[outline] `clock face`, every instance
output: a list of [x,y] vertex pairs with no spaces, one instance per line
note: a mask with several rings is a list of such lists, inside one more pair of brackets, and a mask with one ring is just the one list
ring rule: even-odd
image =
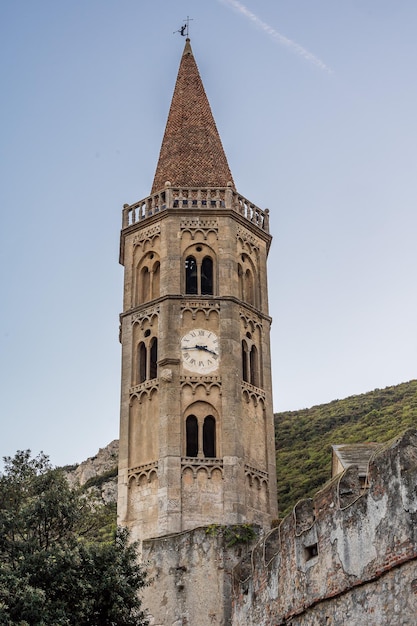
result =
[[212,372],[218,368],[219,362],[219,348],[217,335],[211,331],[203,329],[193,329],[181,338],[181,350],[183,365],[188,370],[201,374],[207,374]]

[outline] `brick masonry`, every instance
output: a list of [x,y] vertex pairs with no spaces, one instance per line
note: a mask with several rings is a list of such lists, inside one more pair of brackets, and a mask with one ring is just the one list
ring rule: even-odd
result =
[[230,182],[234,186],[233,179],[197,66],[192,52],[190,43],[187,39],[178,74],[151,193],[164,189],[165,181],[170,181],[173,186],[224,187]]

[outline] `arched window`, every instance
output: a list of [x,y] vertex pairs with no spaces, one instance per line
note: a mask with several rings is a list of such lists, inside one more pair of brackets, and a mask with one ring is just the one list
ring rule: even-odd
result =
[[148,267],[144,267],[141,271],[140,275],[141,287],[141,303],[146,302],[150,299],[150,273]]
[[252,273],[248,268],[245,273],[245,298],[247,303],[253,305],[255,304],[254,299],[254,290],[253,277]]
[[138,347],[138,383],[143,383],[146,379],[146,368],[147,356],[147,352],[145,344],[141,342]]
[[197,285],[198,285],[197,276],[197,265],[196,260],[192,255],[186,258],[185,264],[186,282],[186,294],[197,294],[198,290]]
[[248,351],[247,344],[245,340],[242,340],[241,347],[242,345],[242,377],[244,381],[249,382],[248,369]]
[[238,264],[238,271],[239,291],[239,298],[242,300],[244,300],[244,291],[243,272],[242,265]]
[[210,257],[206,256],[203,260],[201,266],[201,295],[213,295],[213,262]]
[[259,378],[258,374],[259,370],[258,363],[258,352],[256,346],[252,345],[250,352],[250,383],[255,386],[259,386]]
[[198,453],[198,423],[197,418],[193,415],[189,415],[186,420],[186,457],[197,457]]
[[160,295],[160,265],[159,261],[154,265],[153,269],[152,282],[152,298],[154,299],[159,297]]
[[150,365],[149,378],[152,379],[157,377],[157,338],[153,338],[151,342],[150,351]]
[[203,452],[205,457],[212,458],[216,458],[216,424],[214,416],[209,415],[204,419],[203,428]]
[[159,255],[153,251],[149,251],[138,260],[135,258],[136,267],[135,272],[135,280],[134,305],[136,306],[157,298],[160,296],[160,266]]

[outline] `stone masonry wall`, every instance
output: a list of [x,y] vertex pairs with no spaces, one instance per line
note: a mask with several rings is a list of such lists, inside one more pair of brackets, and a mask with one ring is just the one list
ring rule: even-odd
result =
[[356,468],[351,468],[318,493],[314,499],[300,502],[278,528],[272,529],[255,547],[252,552],[235,567],[233,579],[233,602],[232,625],[237,626],[268,626],[282,624],[302,626],[326,625],[365,626],[387,625],[410,626],[416,623],[417,605],[417,432],[410,430],[377,454],[370,463],[367,490],[362,493]]
[[143,590],[143,606],[149,611],[150,626],[225,626],[231,624],[231,603],[232,569],[247,551],[246,545],[238,543],[232,546],[228,545],[230,541],[223,534],[221,526],[212,525],[204,528],[199,528],[181,533],[143,541],[142,546],[142,561],[152,583]]

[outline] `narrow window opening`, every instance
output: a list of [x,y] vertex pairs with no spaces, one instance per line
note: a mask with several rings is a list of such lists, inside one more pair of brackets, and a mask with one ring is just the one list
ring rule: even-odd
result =
[[259,386],[258,373],[258,359],[257,350],[255,346],[253,345],[250,352],[250,380],[251,384],[255,386]]
[[197,457],[198,453],[198,425],[197,418],[193,415],[189,415],[186,420],[186,457]]
[[248,379],[247,355],[247,345],[245,341],[243,340],[241,344],[242,350],[242,377],[244,381],[249,382]]
[[255,304],[254,299],[254,292],[253,277],[251,272],[248,268],[245,273],[245,282],[246,302],[249,304],[253,305]]
[[138,383],[143,383],[146,379],[146,362],[147,352],[145,344],[141,342],[138,347]]
[[188,256],[185,262],[186,288],[186,294],[198,294],[197,287],[197,266],[195,258],[192,256]]
[[154,265],[153,272],[152,293],[152,298],[154,299],[159,297],[160,293],[160,265],[159,261]]
[[144,267],[141,272],[141,302],[147,302],[150,298],[150,273],[147,267]]
[[153,379],[157,377],[157,338],[153,338],[152,343],[151,341],[150,356],[150,379]]
[[215,432],[215,426],[216,428],[215,419],[213,416],[207,416],[204,421],[203,428],[203,448],[204,456],[210,458],[216,458]]
[[238,274],[239,294],[239,298],[243,300],[244,298],[244,291],[243,276],[243,272],[242,267],[239,263],[238,266]]
[[202,262],[201,271],[201,295],[213,295],[213,260],[209,257],[205,257]]

